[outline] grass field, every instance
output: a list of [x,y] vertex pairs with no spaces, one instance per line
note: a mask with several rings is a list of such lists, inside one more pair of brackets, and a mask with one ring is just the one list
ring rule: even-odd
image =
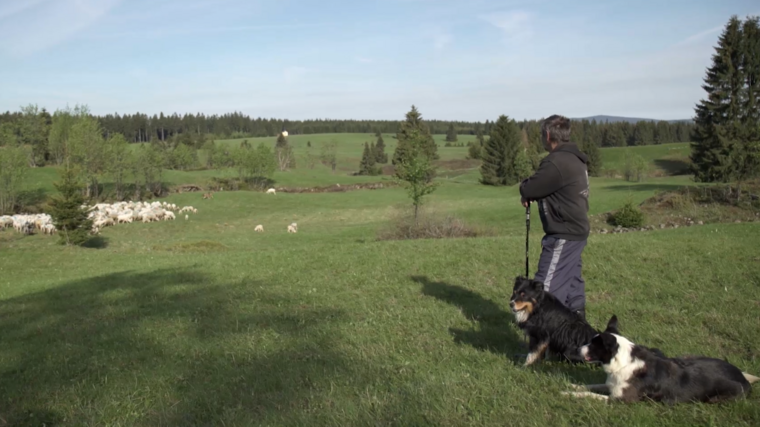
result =
[[[760,424],[760,391],[745,400],[723,405],[682,405],[671,408],[657,404],[613,405],[558,396],[571,383],[597,383],[605,378],[601,369],[550,362],[525,370],[511,356],[523,352],[521,336],[508,309],[511,279],[524,268],[524,213],[517,189],[480,186],[475,171],[447,179],[430,198],[430,210],[452,214],[492,231],[493,237],[376,242],[377,232],[407,200],[402,188],[339,193],[266,195],[258,192],[216,192],[214,200],[201,200],[198,193],[171,194],[166,200],[199,208],[187,221],[119,225],[105,229],[98,248],[61,248],[50,237],[0,233],[0,417],[13,426],[174,426],[341,425],[458,426],[462,425],[573,426],[755,426]],[[637,343],[658,347],[669,354],[703,354],[727,359],[745,371],[760,375],[760,313],[760,227],[758,223],[720,224],[643,233],[591,235],[584,257],[589,322],[601,327],[612,313],[619,315],[623,333]],[[591,214],[605,212],[690,182],[685,175],[628,183],[615,178],[592,178]],[[540,226],[536,214],[531,241],[533,266],[538,258]],[[42,185],[56,173],[41,168],[29,177]],[[344,159],[360,152],[360,137],[354,147],[341,150]],[[277,182],[309,183],[313,177],[283,178]],[[286,234],[286,224],[298,221],[298,234]],[[253,233],[256,224],[264,224],[265,233]],[[618,152],[604,149],[605,162]]]

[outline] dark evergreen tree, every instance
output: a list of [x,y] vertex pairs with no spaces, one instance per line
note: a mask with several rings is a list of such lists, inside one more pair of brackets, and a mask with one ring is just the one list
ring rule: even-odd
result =
[[476,140],[469,143],[468,154],[468,158],[478,160],[482,158],[482,151],[485,144],[483,132],[478,128],[476,135]]
[[693,134],[691,159],[695,180],[703,182],[727,181],[731,178],[733,166],[730,157],[733,146],[740,138],[743,107],[742,96],[745,91],[745,79],[739,66],[742,62],[742,23],[737,17],[732,16],[718,39],[718,45],[712,58],[712,64],[707,70],[702,88],[707,92],[707,99],[703,99],[696,107],[696,128]]
[[450,123],[447,132],[445,141],[450,142],[456,142],[457,140],[457,133],[454,127],[453,123]]
[[627,142],[622,131],[622,127],[613,125],[606,125],[604,135],[603,145],[609,147],[620,147],[625,146]]
[[365,142],[364,150],[362,156],[359,173],[361,175],[377,175],[376,156],[374,146],[369,144]]
[[664,121],[660,121],[655,125],[654,144],[665,144],[673,142],[673,138],[671,134],[671,128],[668,122]]
[[376,133],[377,140],[375,146],[376,162],[380,164],[388,164],[388,156],[385,152],[385,146],[384,141],[380,132]]
[[635,124],[633,131],[633,145],[646,145],[654,143],[654,128],[650,122],[646,121],[640,121]]
[[307,141],[307,147],[311,148],[309,147],[311,147],[311,142],[309,141]]
[[520,160],[518,156],[523,150],[521,139],[520,130],[516,122],[503,114],[491,128],[491,134],[483,149],[481,171],[481,183],[488,185],[513,185],[520,181]]
[[87,242],[92,225],[92,221],[87,218],[87,211],[81,208],[84,201],[82,194],[84,187],[77,179],[78,173],[67,163],[61,174],[61,181],[54,184],[59,194],[50,201],[50,214],[59,235],[59,243],[67,245],[82,245]]
[[406,120],[401,123],[397,136],[397,145],[393,156],[392,163],[394,166],[402,162],[409,156],[412,151],[411,147],[412,141],[414,137],[414,143],[419,145],[420,153],[428,158],[428,160],[437,160],[439,157],[437,153],[437,146],[431,134],[428,126],[422,119],[421,115],[414,105],[406,115]]
[[586,138],[580,147],[582,152],[586,154],[588,158],[587,166],[589,175],[592,176],[597,176],[601,173],[602,165],[602,157],[596,142],[595,142],[590,139]]

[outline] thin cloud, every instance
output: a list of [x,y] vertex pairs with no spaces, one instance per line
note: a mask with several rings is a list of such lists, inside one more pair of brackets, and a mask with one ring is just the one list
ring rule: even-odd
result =
[[45,0],[12,0],[7,4],[0,6],[0,21],[6,18],[13,16],[33,7]]
[[40,5],[32,10],[31,6],[10,8],[0,12],[0,49],[15,55],[26,55],[38,52],[62,43],[74,36],[81,31],[97,22],[122,0],[47,0],[34,3],[30,5]]
[[294,30],[308,28],[332,27],[338,24],[332,23],[301,23],[299,24],[269,24],[257,25],[235,26],[186,28],[161,29],[150,31],[133,31],[108,33],[88,35],[87,39],[110,38],[137,37],[159,37],[183,35],[202,34],[228,33],[239,32],[248,32],[291,29]]
[[526,39],[532,35],[532,24],[533,16],[528,12],[519,10],[503,12],[494,13],[487,15],[480,15],[479,18],[500,29],[505,35],[508,41]]
[[724,28],[723,26],[716,26],[718,27],[711,28],[707,30],[694,34],[675,44],[674,46],[681,46],[692,43],[696,41],[700,40],[707,36],[711,35],[718,32]]

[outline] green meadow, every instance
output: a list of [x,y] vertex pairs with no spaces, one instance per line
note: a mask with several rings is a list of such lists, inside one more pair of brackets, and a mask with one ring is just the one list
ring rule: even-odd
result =
[[[598,367],[570,365],[549,361],[525,370],[513,355],[524,352],[524,340],[508,309],[513,277],[524,272],[525,217],[517,187],[496,188],[479,185],[477,166],[464,161],[467,147],[443,147],[443,136],[436,136],[441,157],[440,188],[428,198],[427,212],[450,215],[489,232],[483,238],[377,241],[377,234],[410,203],[403,188],[323,193],[221,191],[204,201],[199,193],[171,193],[164,201],[197,207],[198,213],[164,222],[123,224],[106,228],[90,248],[63,248],[49,235],[24,236],[5,229],[0,237],[0,425],[25,426],[379,426],[505,426],[760,426],[760,391],[744,400],[718,405],[609,404],[560,396],[572,384],[604,382],[604,372]],[[622,333],[637,343],[657,347],[669,355],[699,354],[722,358],[760,377],[760,224],[744,222],[621,234],[591,234],[584,258],[589,323],[601,328],[612,314],[619,316]],[[623,168],[626,149],[647,159],[651,177],[635,184],[614,178],[591,178],[591,214],[600,214],[691,183],[689,176],[678,175],[674,165],[688,157],[688,144],[602,149],[605,169]],[[338,141],[340,163],[335,174],[322,165],[274,174],[275,186],[316,186],[390,180],[389,176],[365,177],[349,175],[357,170],[364,142],[375,141],[371,134],[291,135],[297,156],[303,156],[310,140],[314,154],[323,142]],[[56,168],[38,168],[29,173],[25,189],[51,193]],[[165,172],[168,184],[205,184],[220,171]],[[531,265],[536,266],[542,233],[536,214],[531,233]],[[396,144],[391,135],[383,135],[389,156]],[[298,222],[297,234],[285,232],[289,223]],[[252,139],[248,143],[274,143],[274,138]],[[240,144],[241,139],[217,143]]]

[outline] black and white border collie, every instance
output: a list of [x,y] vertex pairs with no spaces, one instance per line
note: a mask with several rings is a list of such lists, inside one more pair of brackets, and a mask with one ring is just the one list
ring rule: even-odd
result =
[[525,362],[524,366],[528,366],[543,358],[547,350],[560,355],[566,360],[575,363],[580,363],[584,361],[579,352],[580,347],[589,342],[598,332],[585,321],[566,307],[550,293],[544,291],[543,283],[520,276],[515,279],[510,305],[519,327],[525,332],[529,339],[529,353]]
[[593,337],[588,344],[581,347],[580,353],[587,362],[600,362],[607,374],[606,384],[582,386],[573,385],[575,389],[586,391],[564,392],[562,394],[578,397],[591,397],[602,400],[614,400],[628,403],[644,400],[650,400],[671,404],[690,402],[701,402],[712,403],[739,398],[749,394],[751,390],[750,384],[760,379],[745,373],[733,365],[725,361],[701,356],[674,358],[668,358],[660,351],[635,344],[618,333],[617,319],[614,315],[610,320],[605,331]]

